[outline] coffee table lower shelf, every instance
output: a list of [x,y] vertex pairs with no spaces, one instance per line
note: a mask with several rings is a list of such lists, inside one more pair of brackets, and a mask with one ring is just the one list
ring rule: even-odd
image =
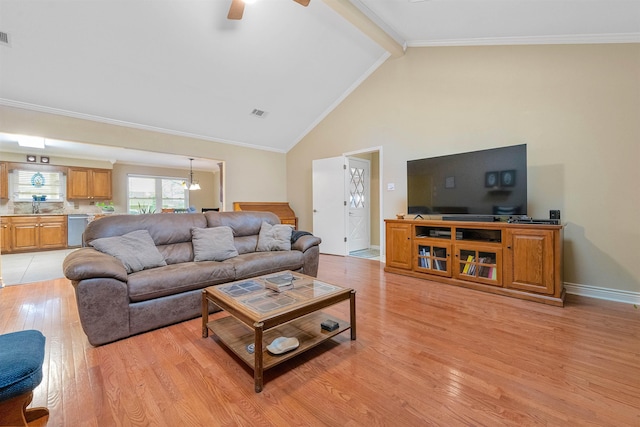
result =
[[[294,337],[298,339],[300,344],[295,350],[279,355],[274,355],[266,350],[266,345],[263,346],[263,371],[270,368],[316,346],[325,341],[351,328],[351,325],[347,322],[322,312],[315,312],[263,332],[263,343],[268,344],[278,337]],[[228,316],[207,323],[207,327],[231,350],[242,360],[255,370],[255,355],[247,351],[247,345],[255,343],[255,331],[232,316]],[[320,323],[328,318],[340,324],[338,329],[329,332],[321,329]]]

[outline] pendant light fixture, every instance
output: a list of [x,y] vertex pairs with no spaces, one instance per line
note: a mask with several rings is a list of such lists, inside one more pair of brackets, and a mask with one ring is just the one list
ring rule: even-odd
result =
[[191,191],[194,190],[199,190],[201,189],[199,184],[197,180],[194,180],[193,175],[192,163],[194,159],[193,158],[189,158],[190,162],[190,169],[189,180],[186,182],[184,184],[187,189]]

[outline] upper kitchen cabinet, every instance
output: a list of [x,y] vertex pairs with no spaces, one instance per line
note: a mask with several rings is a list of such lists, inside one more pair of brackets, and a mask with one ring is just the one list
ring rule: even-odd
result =
[[8,186],[8,171],[7,164],[3,162],[0,162],[0,199],[8,199],[9,195]]
[[106,200],[112,198],[112,171],[108,169],[79,168],[73,167],[68,169],[67,184],[67,199],[71,200],[86,199]]

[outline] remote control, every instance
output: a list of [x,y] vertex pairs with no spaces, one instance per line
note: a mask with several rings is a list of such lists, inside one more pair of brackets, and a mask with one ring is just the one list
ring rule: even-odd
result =
[[332,320],[327,319],[321,323],[321,327],[322,329],[330,332],[335,330],[339,328],[339,323],[336,322]]

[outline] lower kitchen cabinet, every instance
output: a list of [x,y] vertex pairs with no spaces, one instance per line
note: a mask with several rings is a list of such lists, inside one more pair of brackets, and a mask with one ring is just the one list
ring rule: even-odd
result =
[[10,217],[0,217],[0,253],[6,253],[10,251],[11,247]]
[[[3,252],[16,252],[47,249],[61,249],[67,247],[67,223],[66,216],[62,215],[52,215],[50,216],[17,216],[11,217],[8,224],[10,239],[6,241],[5,232],[6,228],[3,229]],[[3,228],[4,226],[4,222],[7,217],[3,217]],[[5,251],[5,244],[10,248]]]

